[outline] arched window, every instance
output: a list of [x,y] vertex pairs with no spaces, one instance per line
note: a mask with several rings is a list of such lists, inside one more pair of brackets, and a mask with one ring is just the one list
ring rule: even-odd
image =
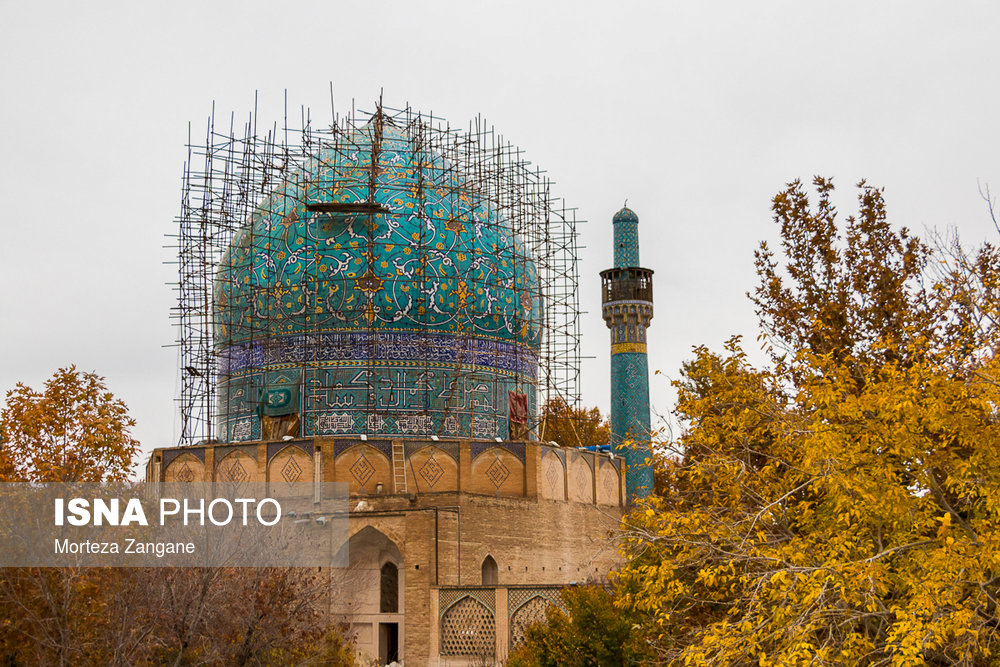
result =
[[398,613],[399,609],[398,580],[398,568],[393,562],[387,562],[381,567],[380,574],[380,613]]
[[498,567],[496,562],[491,555],[487,555],[482,564],[482,584],[496,586],[498,583]]

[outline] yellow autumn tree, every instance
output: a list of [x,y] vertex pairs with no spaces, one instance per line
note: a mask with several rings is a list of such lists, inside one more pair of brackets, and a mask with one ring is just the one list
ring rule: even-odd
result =
[[[350,645],[341,627],[331,624],[322,602],[334,580],[294,568],[243,569],[239,568],[0,568],[0,665],[318,664],[340,666],[352,664]],[[130,434],[134,424],[123,401],[111,395],[100,376],[71,367],[58,370],[39,392],[21,383],[7,393],[0,415],[0,482],[125,482],[140,444]],[[0,541],[6,537],[4,527],[17,517],[0,517]]]
[[664,664],[815,665],[994,665],[1000,658],[1000,374],[996,332],[1000,259],[989,245],[974,255],[975,260],[930,280],[928,268],[941,260],[920,241],[889,225],[880,190],[860,184],[858,214],[840,225],[830,199],[832,182],[816,178],[816,202],[797,181],[773,199],[782,247],[777,255],[764,244],[756,255],[760,283],[753,295],[771,361],[755,369],[734,337],[720,354],[699,347],[677,385],[683,432],[669,447],[682,455],[662,461],[663,492],[626,518],[625,564],[616,578],[616,603],[641,619],[635,630]]
[[58,370],[46,383],[42,392],[20,383],[6,394],[6,401],[0,413],[0,476],[0,481],[81,482],[122,481],[128,477],[134,457],[139,451],[139,442],[130,435],[135,422],[128,414],[127,406],[107,389],[103,378],[94,373],[82,372],[72,366]]
[[600,446],[610,444],[610,424],[597,407],[588,408],[571,406],[562,397],[554,397],[547,401],[542,410],[542,420],[540,439],[547,442],[551,441],[567,447],[588,446]]
[[[20,382],[6,393],[5,402],[0,411],[0,482],[93,482],[126,480],[140,444],[130,434],[134,423],[122,401],[112,395],[99,375],[79,371],[73,366],[57,370],[40,392]],[[126,636],[116,631],[135,614],[133,609],[116,616],[112,603],[122,576],[103,569],[55,568],[0,568],[0,661],[11,664],[123,664],[122,659],[112,660],[106,658],[130,642],[118,642]],[[94,647],[111,645],[108,654],[99,654]]]

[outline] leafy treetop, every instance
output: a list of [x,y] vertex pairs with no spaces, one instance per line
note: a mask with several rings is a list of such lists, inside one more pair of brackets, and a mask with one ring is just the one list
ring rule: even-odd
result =
[[548,400],[542,410],[543,416],[540,440],[547,442],[552,441],[567,447],[606,445],[610,443],[610,426],[606,418],[602,416],[598,408],[578,408],[569,406],[563,398],[559,397]]
[[21,383],[6,393],[6,402],[0,414],[0,479],[8,481],[79,482],[121,481],[128,477],[133,459],[139,449],[139,443],[130,434],[135,422],[129,415],[125,404],[108,390],[103,378],[93,373],[82,372],[71,366],[59,370],[47,381],[41,393]]
[[676,410],[686,428],[668,447],[683,454],[660,462],[660,494],[627,518],[623,553],[626,561],[615,582],[615,605],[638,619],[634,630],[662,664],[790,664],[943,665],[992,664],[1000,658],[1000,363],[996,354],[999,254],[988,246],[975,253],[942,253],[888,224],[880,190],[859,184],[859,213],[841,230],[830,202],[831,181],[815,179],[819,202],[814,205],[797,180],[774,198],[773,207],[782,238],[780,259],[764,245],[757,253],[758,286],[752,296],[774,356],[763,368],[754,368],[735,337],[720,354],[699,346],[685,367]]

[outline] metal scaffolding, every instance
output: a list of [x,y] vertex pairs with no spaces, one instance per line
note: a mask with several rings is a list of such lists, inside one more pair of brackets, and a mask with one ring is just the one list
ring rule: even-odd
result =
[[[222,128],[213,108],[201,140],[188,139],[176,244],[179,258],[178,303],[174,311],[181,357],[181,443],[260,439],[259,431],[242,430],[234,405],[254,405],[267,373],[277,368],[302,386],[303,434],[322,435],[329,419],[310,407],[329,376],[317,372],[321,360],[329,366],[330,332],[349,327],[364,341],[354,350],[371,366],[385,363],[384,330],[407,322],[407,336],[417,341],[411,365],[425,364],[427,377],[452,372],[447,386],[474,386],[507,412],[506,391],[530,395],[529,433],[537,431],[539,407],[557,397],[573,408],[579,405],[580,345],[576,212],[553,194],[552,181],[481,117],[460,129],[433,115],[376,105],[374,110],[334,114],[331,126],[318,128],[304,107],[296,124],[288,122],[287,103],[284,124],[258,129],[256,109],[241,123],[231,114]],[[495,348],[517,356],[515,368],[537,368],[537,372],[491,373],[482,328],[500,309],[487,299],[512,292],[517,306],[507,309],[517,345]],[[324,230],[331,225],[348,225],[364,259],[356,273],[334,275]],[[385,201],[414,203],[408,223],[415,230],[402,249],[407,261],[385,261],[403,245],[388,233],[404,217],[387,209]],[[406,424],[425,424],[427,433],[458,437],[482,437],[472,416],[454,432],[442,432],[439,418],[418,421],[419,408]],[[484,277],[484,238],[507,246],[496,252],[515,267]],[[354,407],[370,412],[377,426],[386,424],[378,388],[352,398]],[[456,342],[451,366],[441,363],[435,328],[446,327]],[[447,264],[449,282],[458,296],[444,297],[434,266]],[[258,250],[281,244],[290,248],[281,266]],[[386,192],[385,170],[400,167],[399,192]],[[413,164],[392,165],[385,156],[403,145]],[[441,250],[440,229],[453,231],[454,247]],[[240,363],[266,367],[265,375],[241,374]],[[310,231],[291,241],[286,238],[292,223]],[[391,287],[398,307],[393,311],[385,306]],[[347,435],[367,430],[353,425],[340,430]],[[294,339],[295,353],[279,347]]]

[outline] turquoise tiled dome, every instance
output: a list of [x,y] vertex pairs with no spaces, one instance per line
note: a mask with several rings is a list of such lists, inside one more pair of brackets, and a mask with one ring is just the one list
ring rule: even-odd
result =
[[613,217],[613,223],[627,222],[638,223],[638,217],[635,212],[626,206],[625,206],[616,213]]
[[323,148],[270,192],[235,235],[220,264],[215,283],[215,343],[220,356],[220,417],[222,434],[231,440],[251,439],[259,433],[259,418],[254,415],[261,396],[273,385],[298,385],[305,393],[298,399],[305,435],[345,433],[404,433],[506,436],[507,392],[528,393],[533,405],[541,321],[538,273],[524,246],[494,208],[475,193],[460,172],[432,152],[419,150],[419,141],[377,116],[375,121],[341,139],[338,148]]

